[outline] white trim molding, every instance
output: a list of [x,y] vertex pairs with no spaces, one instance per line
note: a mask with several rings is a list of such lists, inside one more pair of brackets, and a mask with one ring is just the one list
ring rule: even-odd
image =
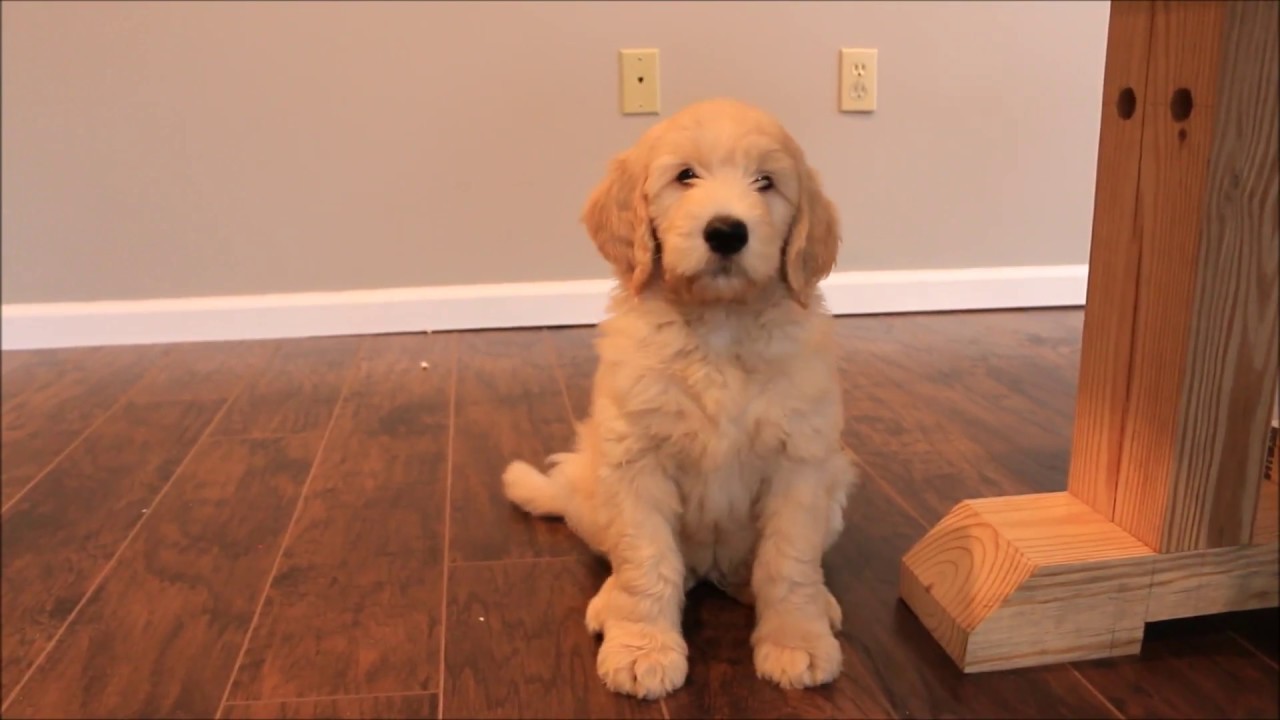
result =
[[[0,346],[5,350],[66,347],[350,335],[503,328],[590,325],[602,319],[613,280],[581,280],[573,281],[470,285],[282,294],[84,302],[13,304],[0,307]],[[832,313],[850,315],[1020,308],[1084,306],[1088,265],[1058,265],[926,270],[852,271],[833,273],[822,286]]]

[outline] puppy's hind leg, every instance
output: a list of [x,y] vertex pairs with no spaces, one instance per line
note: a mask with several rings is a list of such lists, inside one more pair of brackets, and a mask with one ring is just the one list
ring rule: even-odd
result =
[[563,517],[567,514],[570,502],[569,489],[561,476],[554,478],[523,461],[514,461],[508,465],[502,476],[504,494],[511,501],[532,515],[539,517]]
[[604,555],[605,529],[596,513],[590,512],[591,500],[590,466],[580,452],[554,454],[549,458],[550,470],[545,473],[522,461],[511,462],[502,476],[504,493],[508,499],[535,517],[562,518],[570,529],[597,554]]

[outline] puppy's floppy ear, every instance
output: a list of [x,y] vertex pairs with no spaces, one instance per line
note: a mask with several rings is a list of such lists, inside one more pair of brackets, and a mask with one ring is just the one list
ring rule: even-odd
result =
[[817,173],[802,160],[796,213],[784,251],[783,272],[784,279],[793,296],[799,304],[806,307],[817,284],[830,273],[834,266],[841,241],[838,213],[834,205],[824,193]]
[[640,290],[651,274],[653,267],[655,244],[644,187],[648,170],[636,150],[632,149],[613,157],[605,177],[591,194],[582,213],[581,219],[601,255],[613,266],[620,280],[634,292]]

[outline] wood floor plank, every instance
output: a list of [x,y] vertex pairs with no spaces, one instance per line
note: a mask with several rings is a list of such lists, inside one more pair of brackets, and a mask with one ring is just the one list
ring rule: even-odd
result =
[[165,359],[131,392],[130,399],[139,401],[188,399],[229,398],[242,386],[247,378],[261,371],[274,353],[288,342],[252,341],[248,342],[223,342],[189,343],[171,345]]
[[[944,329],[936,317],[898,318],[887,328],[841,320],[840,332],[846,351],[844,370],[849,421],[845,439],[867,464],[925,524],[932,524],[960,499],[1063,489],[1069,455],[1071,430],[1066,388],[1072,376],[1071,367],[1027,347],[1022,332],[1011,326],[999,334],[969,318],[947,319],[966,330]],[[985,347],[966,336],[980,338],[1003,357],[981,359]],[[908,611],[903,622],[921,632],[923,644],[933,643]],[[1202,670],[1203,682],[1215,683],[1216,668]],[[1161,677],[1145,678],[1152,688],[1161,687]],[[1075,332],[1068,325],[1056,332]]]
[[828,584],[844,608],[844,624],[839,636],[844,648],[846,668],[834,685],[805,693],[783,693],[755,678],[751,668],[749,637],[752,613],[715,593],[691,601],[688,636],[692,658],[688,687],[667,700],[673,717],[864,717],[868,716],[1026,718],[1109,717],[1108,711],[1067,667],[1036,668],[989,675],[964,676],[897,598],[897,575],[900,557],[924,528],[874,484],[867,484],[853,500],[847,515],[848,528],[825,563]]
[[93,349],[59,349],[50,349],[11,351],[2,351],[0,359],[0,404],[6,406],[14,399],[35,387],[47,384],[59,378],[69,365],[91,363],[91,358],[95,353]]
[[403,695],[351,697],[323,699],[233,704],[228,705],[221,717],[233,720],[327,720],[340,718],[354,720],[433,720],[437,718],[438,700],[436,693],[423,693]]
[[1002,495],[1009,486],[990,450],[982,445],[955,431],[933,410],[890,385],[888,381],[870,369],[870,363],[862,361],[842,361],[845,389],[846,424],[843,437],[854,454],[870,468],[884,472],[888,478],[905,478],[893,487],[901,493],[910,493],[911,511],[928,524],[934,523],[961,499]]
[[[1108,709],[1068,666],[1052,666],[988,674],[964,675],[898,597],[900,558],[927,529],[888,496],[877,480],[868,478],[858,495],[851,499],[846,517],[847,529],[830,553],[825,564],[828,585],[844,609],[843,639],[866,656],[875,683],[882,689],[896,715],[902,718],[948,717],[1013,718],[1112,718]],[[901,476],[894,480],[904,486],[907,480]],[[908,486],[901,491],[910,494],[915,491]]]
[[[1030,350],[1018,353],[1022,363],[1018,375],[1021,388],[1010,388],[991,368],[1000,362],[978,357],[980,350],[958,351],[957,342],[924,330],[934,318],[915,316],[903,318],[851,318],[838,321],[846,410],[845,439],[856,455],[884,477],[904,475],[915,484],[909,489],[913,511],[927,523],[933,524],[962,499],[1065,489],[1070,447],[1071,413],[1069,400],[1028,402],[1022,393],[1034,382],[1052,389],[1039,391],[1049,398],[1062,396],[1074,377],[1069,368],[1043,360]],[[987,337],[993,348],[1016,346],[1013,339]]]
[[460,340],[451,513],[459,521],[451,523],[450,555],[453,562],[582,555],[588,551],[560,522],[535,521],[510,504],[501,493],[500,475],[509,461],[521,459],[541,467],[548,454],[572,449],[573,429],[543,330],[523,330],[461,334]]
[[98,348],[72,354],[73,361],[54,363],[57,373],[29,379],[31,386],[7,403],[0,414],[0,442],[5,450],[0,456],[0,505],[7,504],[33,481],[94,424],[103,418],[145,374],[166,350],[162,348],[145,346]]
[[1,632],[3,652],[1,702],[30,668],[136,526],[214,418],[223,400],[186,402],[127,403],[117,409],[30,491],[11,506],[0,525],[0,562]]
[[570,328],[558,328],[547,331],[548,338],[552,344],[555,359],[564,382],[566,394],[574,417],[580,420],[587,417],[589,409],[592,384],[598,361],[594,343],[597,332],[595,327],[572,327]]
[[455,336],[437,334],[370,338],[335,419],[334,424],[231,691],[231,701],[432,691],[438,688],[451,380],[456,346]]
[[344,382],[364,340],[360,337],[324,337],[292,340],[281,345],[264,369],[252,379],[228,409],[213,432],[213,436],[264,436],[322,432],[327,425],[341,393]]
[[[965,404],[960,407],[990,421],[1000,422],[1011,415],[1056,433],[1073,418],[1079,370],[1082,313],[1077,310],[999,311],[960,314],[952,313],[927,314],[910,317],[911,337],[903,338],[902,352],[910,356],[913,371],[917,360],[921,363],[917,372],[933,375],[948,385],[952,395],[980,401],[981,405]],[[983,414],[990,408],[994,417]],[[975,382],[972,386],[957,380]]]
[[269,438],[210,439],[201,444],[103,582],[6,711],[6,717],[213,717],[302,489],[321,441],[319,434]]
[[595,671],[596,643],[583,626],[586,605],[606,576],[605,564],[592,558],[575,557],[562,559],[458,565],[450,567],[443,716],[451,718],[539,718],[662,717],[660,704],[632,699],[607,691]]
[[[450,717],[658,716],[664,705],[628,700],[604,690],[594,671],[596,644],[583,628],[583,612],[607,571],[561,524],[532,520],[501,498],[499,473],[516,456],[533,462],[569,446],[571,414],[585,415],[595,363],[592,328],[385,337],[58,351],[3,361],[6,473],[59,442],[62,419],[106,418],[4,514],[0,613],[5,697],[47,645],[132,530],[136,535],[4,714],[8,717],[208,717],[215,712],[242,648],[245,656],[223,717],[434,717],[441,696]],[[1079,351],[1079,310],[1055,310],[837,319],[848,417],[845,440],[874,473],[849,505],[846,532],[826,559],[828,583],[844,607],[845,671],[833,686],[785,693],[754,677],[749,640],[753,612],[711,590],[695,588],[685,618],[691,665],[687,684],[664,702],[670,717],[1109,717],[1113,705],[1132,717],[1276,717],[1276,611],[1155,625],[1143,658],[964,676],[896,595],[900,557],[955,500],[1063,487]],[[217,438],[201,444],[158,504],[155,498],[223,402],[244,386]],[[459,350],[452,490],[446,488],[449,377],[455,341]],[[302,501],[303,472],[330,417],[335,425]],[[269,593],[267,577],[295,508],[298,517]],[[446,559],[493,561],[454,565],[444,593]]]
[[1079,673],[1127,718],[1175,719],[1218,718],[1280,718],[1280,683],[1275,666],[1264,661],[1222,628],[1215,618],[1207,617],[1148,624],[1141,656],[1075,664]]
[[6,350],[0,351],[0,375],[2,375],[39,359],[40,353],[52,353],[58,351],[50,349],[51,350]]
[[[1023,312],[965,314],[937,314],[840,322],[837,327],[844,347],[857,349],[857,357],[877,365],[899,391],[931,403],[940,416],[962,430],[973,428],[987,439],[1011,444],[1030,442],[1056,442],[1063,432],[1070,432],[1078,367],[1044,345],[1079,335],[1069,324],[1044,323],[1038,344],[1029,340],[1031,330],[1019,330],[1014,322]],[[1006,432],[1014,424],[1020,429],[1016,435]]]
[[890,718],[896,716],[877,676],[875,661],[860,647],[840,636],[845,665],[841,674],[832,684],[802,692],[787,692],[757,677],[753,665],[750,637],[755,621],[754,610],[705,585],[700,585],[691,590],[685,615],[685,637],[690,649],[690,673],[686,685],[666,700],[671,717],[780,718]]

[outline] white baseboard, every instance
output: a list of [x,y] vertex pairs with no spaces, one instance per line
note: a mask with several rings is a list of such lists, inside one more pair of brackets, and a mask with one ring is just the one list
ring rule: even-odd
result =
[[[19,349],[257,339],[596,324],[603,316],[612,280],[586,280],[262,295],[89,302],[16,304],[0,307],[0,348]],[[835,273],[822,284],[833,314],[842,315],[1068,306],[1084,305],[1088,265],[1049,266],[893,271],[852,271]]]

